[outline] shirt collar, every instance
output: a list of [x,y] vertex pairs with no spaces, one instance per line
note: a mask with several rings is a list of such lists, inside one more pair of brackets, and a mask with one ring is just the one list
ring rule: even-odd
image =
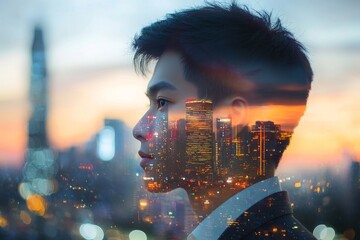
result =
[[236,194],[218,207],[197,226],[188,237],[187,240],[214,239],[218,239],[228,226],[242,214],[246,210],[257,202],[270,195],[277,192],[281,191],[281,187],[279,183],[278,177],[274,177],[261,181],[247,188]]

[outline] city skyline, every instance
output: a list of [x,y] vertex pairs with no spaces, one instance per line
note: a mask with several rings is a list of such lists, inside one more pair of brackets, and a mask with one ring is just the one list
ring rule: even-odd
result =
[[145,153],[151,155],[152,160],[140,163],[144,169],[144,179],[146,188],[153,192],[163,192],[175,187],[180,187],[184,184],[198,182],[206,185],[227,182],[232,183],[236,186],[246,186],[259,179],[269,178],[280,160],[291,139],[292,131],[284,130],[281,125],[269,120],[265,121],[256,121],[252,124],[246,125],[239,124],[233,125],[231,116],[225,117],[214,115],[213,102],[209,99],[196,99],[192,98],[185,101],[185,118],[169,120],[168,106],[165,105],[164,109],[155,115],[146,115],[139,121],[137,131],[148,144],[148,149],[144,148]]
[[[28,53],[33,25],[43,19],[48,52],[50,88],[49,137],[51,145],[60,150],[85,143],[101,126],[103,118],[109,117],[124,119],[127,126],[132,126],[146,107],[146,98],[141,94],[145,89],[146,81],[134,73],[131,64],[130,42],[137,29],[156,18],[162,18],[166,13],[195,4],[200,5],[203,1],[188,3],[177,1],[165,6],[160,2],[155,1],[147,7],[153,10],[140,15],[135,9],[139,2],[109,4],[101,3],[44,3],[40,1],[34,1],[20,8],[14,3],[1,3],[4,19],[2,32],[4,41],[0,46],[1,77],[0,110],[1,115],[0,124],[2,135],[0,139],[0,166],[22,167],[26,143],[26,124],[29,113],[27,94],[29,65],[30,61]],[[308,1],[297,3],[298,8],[308,9],[306,16],[299,14],[285,1],[274,3],[245,1],[251,8],[272,10],[275,16],[284,16],[284,26],[289,26],[308,49],[308,53],[314,64],[315,79],[306,112],[295,132],[292,142],[283,159],[280,169],[292,169],[328,166],[340,167],[344,161],[344,151],[359,155],[359,112],[355,103],[358,102],[358,67],[359,57],[357,45],[358,39],[356,28],[360,19],[355,13],[356,3],[344,4],[338,0],[329,4],[324,1],[315,3]],[[334,20],[329,16],[336,16],[336,28],[330,27],[324,22]],[[61,21],[63,12],[68,12],[68,21]],[[97,22],[85,20],[94,15],[99,17]],[[328,6],[329,14],[325,14],[322,6]],[[84,7],[88,9],[79,16],[79,10]],[[113,12],[112,19],[103,12]],[[323,145],[312,144],[325,141],[329,144]],[[20,17],[15,19],[13,12],[17,12]],[[137,97],[132,96],[132,92],[139,92]],[[92,96],[96,90],[97,98]],[[37,11],[44,8],[48,11]]]

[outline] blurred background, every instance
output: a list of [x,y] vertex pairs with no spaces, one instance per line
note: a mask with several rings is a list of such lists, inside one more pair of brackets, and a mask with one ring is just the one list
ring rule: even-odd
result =
[[[185,235],[197,224],[184,192],[180,190],[167,194],[154,195],[146,192],[142,185],[142,172],[137,155],[138,144],[131,136],[131,128],[145,111],[148,103],[144,94],[148,78],[136,74],[133,69],[131,43],[134,36],[143,27],[162,18],[168,13],[205,4],[199,0],[141,0],[131,1],[109,0],[69,0],[57,1],[35,0],[0,0],[0,208],[0,235],[13,239],[133,239],[161,239]],[[259,0],[255,1],[237,1],[256,11],[271,11],[274,18],[279,17],[284,24],[306,48],[314,71],[314,79],[305,114],[295,130],[290,146],[286,151],[277,172],[285,189],[290,192],[296,217],[319,239],[360,239],[359,195],[360,189],[360,97],[358,93],[360,88],[360,2],[355,0],[310,1]]]

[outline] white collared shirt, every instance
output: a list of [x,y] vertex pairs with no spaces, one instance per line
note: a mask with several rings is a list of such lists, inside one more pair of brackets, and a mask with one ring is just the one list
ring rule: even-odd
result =
[[248,209],[256,203],[266,197],[277,192],[282,191],[277,177],[273,177],[268,179],[261,181],[247,188],[236,194],[218,207],[197,226],[187,238],[187,240],[200,240],[204,239],[209,240],[214,239],[218,239],[221,235],[231,223],[237,219],[244,211]]

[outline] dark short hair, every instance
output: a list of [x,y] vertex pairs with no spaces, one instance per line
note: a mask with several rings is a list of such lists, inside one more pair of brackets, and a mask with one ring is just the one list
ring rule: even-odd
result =
[[[234,87],[234,84],[225,84],[228,79],[235,79],[232,68],[246,64],[260,62],[268,65],[268,69],[277,68],[282,69],[280,75],[284,82],[277,77],[256,83],[257,87],[250,94],[244,90],[243,94],[248,94],[250,103],[259,104],[273,97],[272,104],[281,98],[291,98],[289,102],[305,104],[308,96],[313,74],[303,46],[299,43],[289,31],[282,26],[279,19],[272,21],[271,14],[264,12],[257,12],[253,13],[246,7],[233,3],[227,6],[216,4],[208,4],[203,7],[186,10],[167,15],[165,19],[156,22],[142,29],[141,34],[134,37],[133,46],[135,51],[134,60],[135,69],[145,74],[147,70],[147,66],[150,61],[158,59],[167,50],[173,50],[180,53],[184,67],[185,79],[197,85],[199,98],[210,98],[215,104],[225,97],[235,93],[241,92],[241,87]],[[257,74],[262,69],[243,74],[243,76]],[[295,85],[298,87],[283,88],[280,84]],[[270,75],[265,71],[263,75]],[[276,81],[280,82],[274,85]],[[287,76],[288,72],[291,77]]]

